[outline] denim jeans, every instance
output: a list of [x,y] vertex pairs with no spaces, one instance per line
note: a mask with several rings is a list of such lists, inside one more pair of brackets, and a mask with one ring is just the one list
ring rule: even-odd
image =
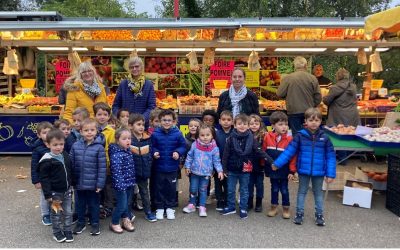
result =
[[45,198],[43,192],[42,188],[41,190],[40,188],[40,203],[41,215],[42,217],[48,215],[50,215],[50,208],[49,203]]
[[303,129],[303,125],[305,120],[304,113],[300,113],[298,114],[294,114],[288,115],[288,120],[289,126],[292,132],[293,137],[299,130]]
[[271,205],[279,205],[279,192],[281,192],[282,198],[282,206],[290,206],[289,194],[288,185],[288,179],[284,179],[270,178],[271,186]]
[[305,213],[304,212],[304,204],[307,192],[308,192],[309,185],[310,179],[312,183],[312,188],[314,196],[315,208],[316,213],[321,214],[323,214],[323,209],[324,211],[322,184],[323,186],[324,177],[316,177],[305,175],[299,175],[299,184],[297,200],[297,212]]
[[138,184],[139,192],[143,205],[144,211],[147,214],[151,212],[150,204],[149,185],[149,179],[147,178],[143,178],[137,177],[136,180],[137,186]]
[[[71,224],[72,226],[72,189],[69,189],[68,191],[63,194],[60,198],[62,203],[61,204],[63,211],[58,211],[58,213],[55,213],[52,208],[51,210],[51,217],[53,234],[63,231],[72,231]],[[64,226],[63,224],[63,229],[61,229],[61,224],[63,220]]]
[[97,192],[93,190],[77,190],[78,195],[77,200],[77,205],[78,223],[82,225],[85,225],[85,221],[86,207],[88,207],[89,215],[90,213],[91,224],[94,225],[99,224],[99,214],[100,210],[99,205],[100,207],[100,202],[99,193],[95,193]]
[[230,209],[235,209],[236,207],[235,203],[236,197],[236,187],[238,180],[239,182],[239,187],[240,197],[239,208],[242,210],[247,210],[248,204],[248,195],[249,197],[248,187],[250,175],[250,173],[242,173],[230,172],[229,170],[228,175],[227,183],[228,189],[228,196],[227,207]]
[[205,207],[206,203],[207,195],[207,188],[209,183],[210,177],[208,176],[200,176],[193,174],[191,174],[190,180],[190,198],[189,203],[195,205],[196,205],[197,197],[199,193],[199,205]]
[[262,199],[264,196],[264,172],[252,172],[250,175],[248,188],[249,192],[249,199],[253,199],[254,195],[254,187],[256,190],[256,198]]
[[130,210],[128,205],[131,198],[132,193],[133,189],[133,185],[132,187],[128,187],[125,191],[120,191],[114,190],[114,196],[116,200],[116,205],[114,208],[112,215],[112,224],[115,225],[119,224],[121,218],[128,218],[130,215]]

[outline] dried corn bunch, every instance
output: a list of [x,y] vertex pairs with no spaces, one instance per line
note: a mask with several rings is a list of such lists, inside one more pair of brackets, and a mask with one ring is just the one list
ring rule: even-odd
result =
[[68,59],[70,63],[70,68],[71,72],[75,72],[78,68],[81,63],[81,60],[78,53],[76,51],[72,51],[74,52],[68,53]]
[[192,50],[192,51],[185,55],[189,59],[190,67],[191,70],[195,70],[195,71],[199,70],[199,66],[197,58],[196,52]]
[[203,64],[207,66],[210,66],[214,64],[215,50],[212,48],[206,48],[204,53],[203,60]]
[[259,62],[259,57],[257,52],[253,50],[249,56],[248,63],[248,69],[252,71],[258,70],[262,67],[261,66]]

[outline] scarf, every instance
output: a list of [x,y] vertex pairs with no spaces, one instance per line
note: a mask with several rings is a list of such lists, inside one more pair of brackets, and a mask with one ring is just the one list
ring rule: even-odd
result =
[[[240,155],[240,156],[244,156],[249,155],[252,151],[253,147],[254,139],[253,135],[250,130],[245,131],[247,132],[242,133],[238,132],[235,128],[232,132],[232,142],[236,153]],[[243,144],[243,141],[245,141],[245,145],[240,145]]]
[[240,112],[240,108],[239,103],[242,99],[244,99],[247,94],[247,88],[243,85],[238,92],[236,92],[232,84],[229,89],[229,96],[231,100],[231,103],[233,108],[232,113],[233,113],[233,117],[237,116]]
[[145,82],[145,78],[144,75],[142,75],[137,79],[133,79],[132,75],[130,73],[128,76],[127,82],[128,80],[128,86],[130,90],[134,93],[134,97],[136,98],[141,96],[143,95],[142,90],[143,87]]
[[196,141],[196,148],[200,150],[201,151],[209,152],[211,151],[217,146],[215,141],[213,138],[212,141],[209,143],[205,143],[201,142],[198,138]]
[[101,89],[95,79],[93,82],[93,84],[87,84],[84,82],[82,83],[84,88],[84,91],[92,98],[94,98],[101,94]]

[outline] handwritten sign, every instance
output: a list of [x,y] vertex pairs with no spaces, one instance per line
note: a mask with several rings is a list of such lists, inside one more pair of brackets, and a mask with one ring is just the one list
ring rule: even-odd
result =
[[70,62],[67,60],[59,60],[55,65],[55,87],[56,93],[60,93],[59,92],[63,84],[70,74]]
[[246,73],[245,85],[250,88],[253,87],[259,87],[260,84],[258,83],[260,82],[259,71],[251,71],[246,68],[244,68],[244,69]]
[[210,80],[213,84],[214,80],[227,80],[227,87],[230,86],[231,80],[231,75],[235,65],[233,60],[229,61],[221,60],[216,60],[214,64],[210,66]]

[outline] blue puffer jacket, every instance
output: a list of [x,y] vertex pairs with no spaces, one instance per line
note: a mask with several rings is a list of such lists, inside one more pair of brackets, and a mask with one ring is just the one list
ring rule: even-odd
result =
[[31,167],[31,178],[32,184],[35,184],[40,182],[38,168],[38,164],[40,160],[44,155],[46,153],[50,152],[49,148],[47,148],[47,147],[42,140],[43,139],[38,138],[30,146],[32,150]]
[[106,174],[106,160],[105,151],[101,137],[96,137],[93,143],[88,145],[84,142],[83,138],[74,143],[71,149],[70,155],[72,164],[73,180],[73,186],[75,186],[77,190],[95,190],[98,188],[103,189],[105,184]]
[[142,138],[138,139],[134,136],[132,136],[131,147],[131,152],[133,153],[135,166],[135,173],[136,177],[145,179],[150,177],[151,175],[152,156],[151,151],[151,140],[150,136],[146,133],[144,133]]
[[301,129],[296,135],[284,152],[275,160],[274,165],[279,169],[288,163],[293,156],[297,154],[297,171],[299,174],[311,176],[325,176],[331,178],[336,178],[336,155],[332,144],[327,135],[322,130],[318,130],[314,135],[308,129]]
[[125,150],[118,145],[113,143],[109,147],[108,152],[110,160],[110,168],[113,188],[118,191],[125,191],[128,187],[132,187],[135,183],[135,167],[133,155],[129,150]]
[[167,131],[160,127],[156,128],[151,137],[152,139],[152,147],[153,145],[152,155],[158,151],[160,155],[160,158],[155,160],[156,168],[156,172],[174,172],[178,170],[179,166],[179,159],[175,161],[172,157],[173,152],[177,152],[181,156],[186,153],[186,143],[184,138],[180,130],[176,127],[171,128]]

